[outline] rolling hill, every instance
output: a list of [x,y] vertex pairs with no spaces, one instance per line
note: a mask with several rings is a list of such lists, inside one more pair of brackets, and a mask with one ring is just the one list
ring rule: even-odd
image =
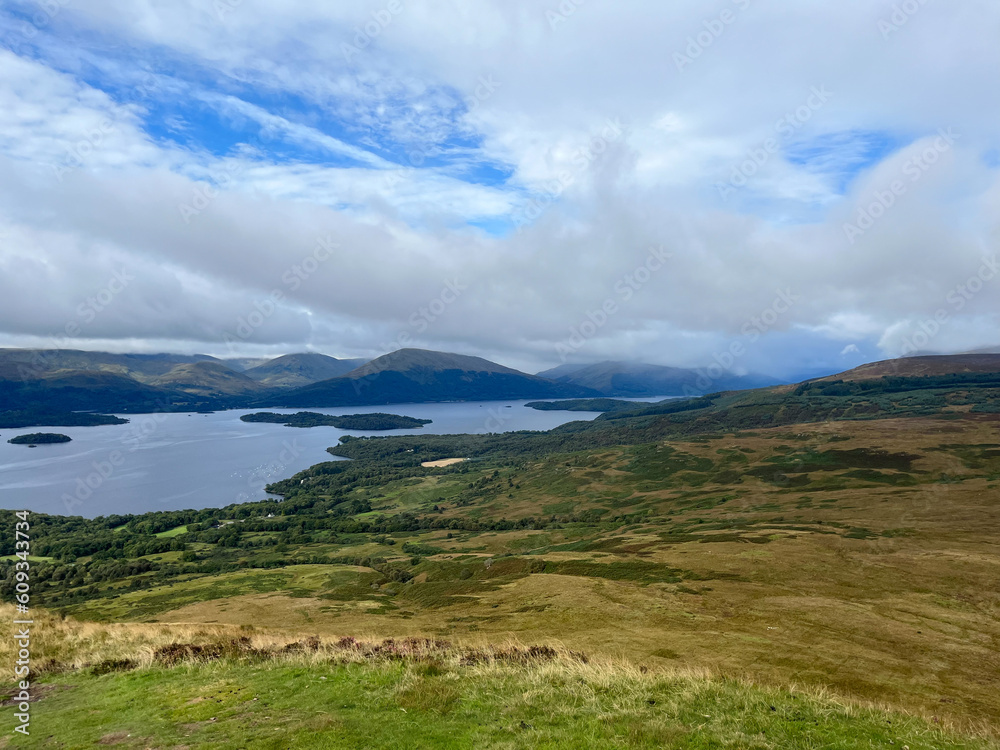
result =
[[869,380],[886,377],[923,377],[975,373],[1000,373],[1000,354],[986,353],[971,354],[911,356],[869,363],[841,373],[818,379],[818,382],[841,381],[856,381]]
[[41,374],[32,378],[21,379],[6,372],[0,382],[0,410],[42,409],[60,411],[104,411],[119,412],[143,410],[155,410],[160,403],[189,400],[184,395],[143,383],[129,377],[111,372],[78,370],[68,370]]
[[478,357],[416,349],[402,349],[378,358],[342,376],[300,388],[274,399],[274,404],[293,408],[437,401],[486,400],[532,398],[572,398],[598,395],[595,391],[573,384],[556,382],[521,372]]
[[0,349],[0,372],[15,373],[22,379],[29,379],[43,374],[64,371],[100,371],[130,377],[141,382],[150,383],[178,365],[200,362],[220,362],[215,358],[207,355],[151,354],[128,354],[75,350],[53,349]]
[[204,355],[144,354],[121,354],[67,350],[0,349],[0,410],[142,412],[226,407],[234,397],[259,396],[267,392],[265,387],[225,366],[220,360]]
[[244,372],[249,369],[265,364],[274,358],[268,357],[253,357],[231,358],[228,357],[220,361],[231,369],[241,372]]
[[344,375],[367,362],[362,359],[340,359],[317,353],[296,353],[278,357],[243,371],[246,376],[268,387],[299,387]]
[[153,384],[169,389],[202,396],[224,397],[263,393],[267,390],[265,386],[253,380],[243,373],[235,372],[219,362],[213,361],[201,361],[177,366],[154,380]]
[[[996,748],[1000,698],[982,686],[995,683],[998,636],[995,548],[1000,459],[995,438],[1000,411],[1000,384],[981,384],[977,373],[960,375],[958,388],[906,377],[854,383],[808,383],[650,405],[543,432],[350,438],[328,451],[344,461],[325,462],[267,486],[277,497],[235,506],[96,518],[34,517],[32,601],[47,635],[36,648],[40,705],[63,746],[138,746],[358,747],[373,718],[394,725],[399,747],[483,747],[483,726],[496,728],[496,747],[934,748]],[[13,537],[1,543],[0,592],[9,602],[17,587]],[[455,359],[423,352],[367,371],[400,373]],[[712,678],[687,688],[649,683],[677,672]],[[676,702],[683,704],[660,735],[641,734]],[[602,660],[611,653],[627,660],[616,682]],[[641,713],[619,727],[626,694]],[[811,709],[809,690],[822,691],[832,701]],[[570,672],[556,670],[554,649],[566,655]],[[279,741],[269,744],[275,716],[283,716]],[[288,740],[293,718],[302,742]]]
[[716,391],[749,389],[777,384],[775,379],[753,374],[742,376],[727,374],[720,378],[708,378],[696,370],[630,362],[606,361],[590,365],[564,365],[538,373],[538,376],[591,389],[605,396],[636,397],[691,395]]

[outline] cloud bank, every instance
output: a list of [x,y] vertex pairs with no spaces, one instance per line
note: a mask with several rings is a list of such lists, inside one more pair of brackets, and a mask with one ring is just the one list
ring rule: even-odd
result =
[[365,2],[338,7],[274,0],[131,3],[109,0],[84,6],[13,2],[0,17],[0,345],[252,355],[309,349],[337,356],[376,356],[403,345],[475,353],[528,369],[603,359],[632,359],[680,366],[704,366],[741,343],[735,368],[791,377],[921,350],[948,352],[996,346],[1000,279],[995,278],[1000,200],[1000,97],[994,92],[1000,8],[989,2],[816,2],[628,3],[488,1],[471,5],[442,0]]

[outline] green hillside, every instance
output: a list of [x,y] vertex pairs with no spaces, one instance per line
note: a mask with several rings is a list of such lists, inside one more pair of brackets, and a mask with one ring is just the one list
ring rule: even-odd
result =
[[944,728],[938,723],[863,704],[843,701],[817,690],[775,688],[695,671],[650,669],[557,648],[509,643],[490,647],[456,646],[440,640],[416,639],[375,640],[295,638],[242,629],[134,626],[93,627],[67,622],[44,622],[46,667],[40,688],[45,696],[35,704],[31,737],[8,734],[4,746],[71,750],[97,747],[300,748],[376,748],[408,750],[415,748],[738,748],[742,750],[855,749],[892,746],[914,750],[953,750],[997,747],[983,736]]
[[[88,519],[32,515],[32,601],[94,637],[71,638],[45,682],[55,686],[39,704],[93,731],[114,724],[114,741],[141,747],[182,745],[188,730],[209,748],[239,719],[247,746],[360,746],[362,706],[389,733],[380,748],[410,736],[432,748],[446,734],[460,747],[586,747],[586,736],[608,747],[989,747],[1000,734],[1000,697],[990,687],[1000,672],[1000,579],[995,547],[1000,528],[1000,385],[990,373],[953,373],[926,377],[826,381],[643,405],[544,432],[346,438],[330,452],[353,460],[324,462],[268,487],[284,498],[234,506]],[[303,666],[235,646],[228,657],[192,667],[156,661],[152,632],[162,645],[251,636],[251,642],[321,640]],[[432,639],[460,649],[416,658],[347,660],[335,644],[347,636],[375,640]],[[491,665],[502,670],[485,676],[464,662],[461,649],[498,650],[512,642],[554,647],[560,656],[543,664]],[[272,700],[289,722],[269,745],[270,727],[227,693],[241,684]],[[280,704],[276,692],[315,681],[317,699]],[[17,588],[15,560],[0,561],[0,593],[8,602]],[[537,675],[556,668],[572,676],[538,688]],[[120,729],[110,708],[135,694]],[[805,695],[818,701],[800,715],[789,709]],[[10,535],[0,539],[0,556],[16,552]],[[588,664],[565,659],[568,652],[585,653]],[[600,684],[587,699],[570,691]],[[858,708],[869,704],[888,707],[890,715]]]

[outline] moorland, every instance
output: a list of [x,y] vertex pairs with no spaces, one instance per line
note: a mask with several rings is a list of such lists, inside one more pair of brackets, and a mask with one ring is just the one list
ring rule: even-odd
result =
[[[350,461],[328,461],[268,487],[284,499],[194,511],[84,518],[33,516],[33,597],[52,636],[39,639],[39,711],[53,718],[52,746],[227,747],[225,734],[240,732],[245,747],[737,747],[742,748],[995,747],[1000,727],[1000,595],[997,591],[1000,469],[1000,372],[946,372],[927,375],[850,376],[620,409],[547,432],[345,438],[329,452]],[[15,588],[15,548],[5,539],[2,592],[8,601]],[[470,459],[444,467],[421,465],[447,458]]]

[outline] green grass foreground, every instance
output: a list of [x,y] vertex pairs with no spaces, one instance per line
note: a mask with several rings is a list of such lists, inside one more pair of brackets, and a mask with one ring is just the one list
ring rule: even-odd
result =
[[32,737],[10,736],[5,747],[58,748],[247,748],[401,749],[436,748],[736,748],[754,750],[908,748],[912,750],[949,750],[998,747],[985,739],[953,734],[923,719],[836,700],[818,691],[781,690],[690,672],[657,672],[610,661],[592,662],[569,652],[519,647],[463,650],[427,641],[329,642],[306,641],[261,649],[246,638],[195,648],[162,646],[135,661],[119,658],[45,677],[32,711]]

